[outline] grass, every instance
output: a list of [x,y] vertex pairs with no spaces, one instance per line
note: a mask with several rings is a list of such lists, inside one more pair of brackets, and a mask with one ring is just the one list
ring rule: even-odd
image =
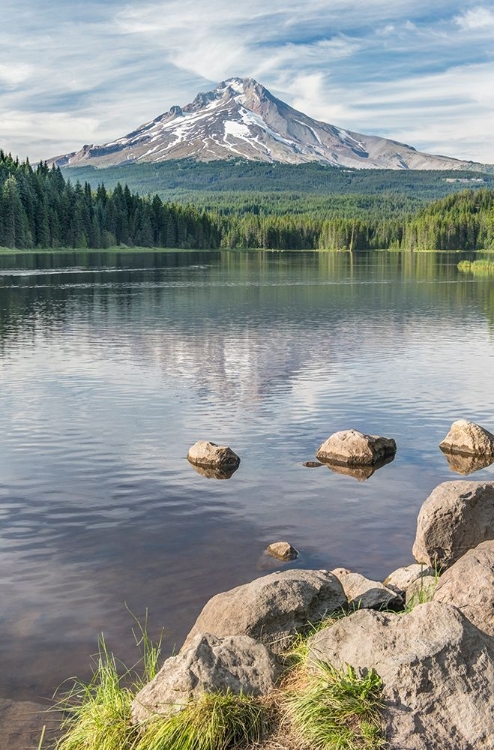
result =
[[381,702],[382,680],[373,669],[365,674],[359,674],[349,665],[342,669],[338,669],[325,662],[317,662],[310,673],[306,668],[299,673],[292,688],[288,693],[284,701],[284,709],[298,739],[300,748],[307,747],[313,750],[377,750],[386,746],[381,729]]
[[[141,653],[138,664],[128,670],[107,648],[104,639],[100,638],[92,678],[87,684],[78,680],[54,707],[65,714],[62,724],[62,735],[56,745],[56,750],[243,750],[268,747],[271,738],[276,747],[289,747],[298,750],[378,750],[384,746],[380,723],[382,680],[373,670],[359,675],[350,665],[340,670],[324,662],[311,662],[308,667],[309,638],[347,613],[308,626],[284,656],[288,666],[281,685],[269,695],[261,698],[227,691],[203,694],[176,713],[166,715],[154,714],[137,726],[131,723],[131,706],[136,693],[157,674],[162,641],[152,644],[147,631],[147,614],[142,624],[133,616],[136,623],[133,630],[135,641]],[[38,748],[44,743],[42,735]]]
[[260,742],[269,731],[271,710],[260,699],[242,694],[237,695],[226,693],[205,693],[198,699],[189,703],[183,710],[166,718],[155,717],[145,726],[133,750],[190,750],[223,750]]
[[465,260],[458,263],[458,270],[465,273],[471,273],[475,275],[487,275],[494,274],[494,260],[479,259],[472,261]]

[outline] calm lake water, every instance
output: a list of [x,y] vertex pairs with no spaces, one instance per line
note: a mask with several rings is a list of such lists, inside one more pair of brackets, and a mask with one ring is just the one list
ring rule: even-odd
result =
[[[224,253],[127,253],[0,255],[0,696],[20,699],[49,697],[60,682],[71,675],[87,676],[100,631],[125,663],[135,662],[129,610],[141,617],[148,607],[151,635],[164,628],[167,653],[180,644],[205,601],[214,594],[280,567],[262,553],[269,542],[287,539],[301,551],[293,566],[331,568],[343,565],[377,578],[410,561],[418,508],[437,483],[457,477],[437,447],[453,420],[464,417],[494,429],[494,279],[465,276],[456,271],[460,255],[430,254]],[[365,481],[303,464],[332,432],[351,427],[397,439],[397,458]],[[200,438],[230,445],[242,458],[240,469],[227,481],[203,478],[185,460],[187,449]],[[475,472],[474,479],[494,480],[493,466]]]

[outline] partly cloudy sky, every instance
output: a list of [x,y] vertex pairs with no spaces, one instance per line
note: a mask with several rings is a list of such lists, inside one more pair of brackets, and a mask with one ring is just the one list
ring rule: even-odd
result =
[[365,0],[252,0],[243,3],[230,0],[166,0],[125,2],[113,0],[2,0],[0,35],[0,148],[31,159],[46,158],[80,148],[83,144],[107,142],[158,116],[175,104],[185,104],[230,76],[253,76],[282,99],[315,118],[362,133],[390,137],[429,152],[494,163],[494,3],[469,0],[461,3],[444,0]]

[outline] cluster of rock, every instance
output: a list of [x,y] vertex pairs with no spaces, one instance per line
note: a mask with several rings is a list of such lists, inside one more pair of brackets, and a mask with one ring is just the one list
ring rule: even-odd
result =
[[[175,712],[204,691],[219,690],[264,695],[275,689],[284,665],[283,654],[301,629],[338,613],[336,618],[309,639],[308,667],[322,660],[339,667],[349,664],[359,671],[375,669],[383,680],[383,723],[390,750],[489,750],[494,746],[494,483],[457,481],[440,484],[421,507],[413,550],[416,563],[392,572],[383,583],[369,580],[362,575],[339,567],[332,571],[290,570],[271,574],[213,597],[204,607],[178,655],[168,659],[155,679],[136,696],[132,710],[133,721],[139,723],[154,715]],[[405,608],[406,602],[415,602],[417,606]]]
[[[366,480],[380,468],[394,459],[397,448],[395,439],[366,434],[354,429],[335,432],[319,447],[316,453],[317,461],[305,461],[304,466],[312,468],[324,465],[336,473],[347,474],[359,480]],[[453,423],[447,435],[440,444],[440,448],[445,454],[452,470],[462,474],[468,474],[494,463],[494,435],[477,424],[462,419]],[[229,447],[217,445],[208,441],[199,441],[189,449],[187,457],[197,472],[208,478],[229,479],[240,465],[240,458]]]

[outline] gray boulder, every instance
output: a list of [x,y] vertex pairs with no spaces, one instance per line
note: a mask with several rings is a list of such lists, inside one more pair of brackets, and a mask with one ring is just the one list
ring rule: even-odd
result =
[[416,580],[425,575],[430,575],[434,573],[433,568],[418,564],[413,564],[408,566],[402,567],[392,572],[384,581],[384,585],[403,594],[411,584]]
[[360,574],[344,568],[336,568],[331,571],[339,580],[342,586],[348,601],[348,605],[353,608],[388,609],[403,604],[403,599],[397,592],[376,581],[370,580]]
[[314,623],[347,605],[347,600],[339,580],[332,574],[326,571],[298,570],[289,570],[264,576],[246,584],[216,595],[207,602],[186,639],[183,649],[187,650],[198,633],[211,633],[218,637],[233,635],[247,635],[267,645],[276,653],[288,647],[299,629],[310,623]]
[[411,613],[404,615],[361,610],[321,631],[311,638],[309,659],[327,661],[339,669],[348,663],[357,670],[375,669],[383,680],[383,724],[389,747],[396,750],[492,750],[494,733],[494,641],[483,634],[454,607],[436,602],[416,606]]
[[334,433],[320,446],[316,454],[318,460],[335,464],[356,465],[372,465],[377,463],[396,452],[396,442],[392,439],[364,434],[354,429]]
[[141,723],[155,714],[168,715],[180,710],[192,699],[198,697],[205,692],[224,692],[228,690],[235,694],[264,695],[273,689],[280,672],[280,667],[273,656],[264,645],[247,636],[231,636],[221,639],[209,634],[199,634],[193,640],[187,650],[166,660],[156,677],[137,694],[132,704],[131,714],[133,723]]
[[459,453],[465,455],[479,455],[494,456],[494,435],[485,429],[475,423],[462,419],[454,422],[444,440],[440,444],[441,451],[452,453]]
[[474,549],[470,550],[440,577],[434,596],[435,601],[452,604],[461,610],[464,615],[478,628],[490,636],[494,636],[494,541],[490,540],[481,544]]
[[223,446],[219,446],[214,443],[207,441],[198,441],[188,450],[187,459],[194,465],[205,467],[213,467],[223,469],[236,469],[240,463],[240,458],[229,447]]
[[418,516],[416,537],[413,547],[413,554],[418,563],[443,569],[449,567],[468,551],[483,542],[494,538],[494,482],[452,481],[443,483],[436,487],[422,506]]

